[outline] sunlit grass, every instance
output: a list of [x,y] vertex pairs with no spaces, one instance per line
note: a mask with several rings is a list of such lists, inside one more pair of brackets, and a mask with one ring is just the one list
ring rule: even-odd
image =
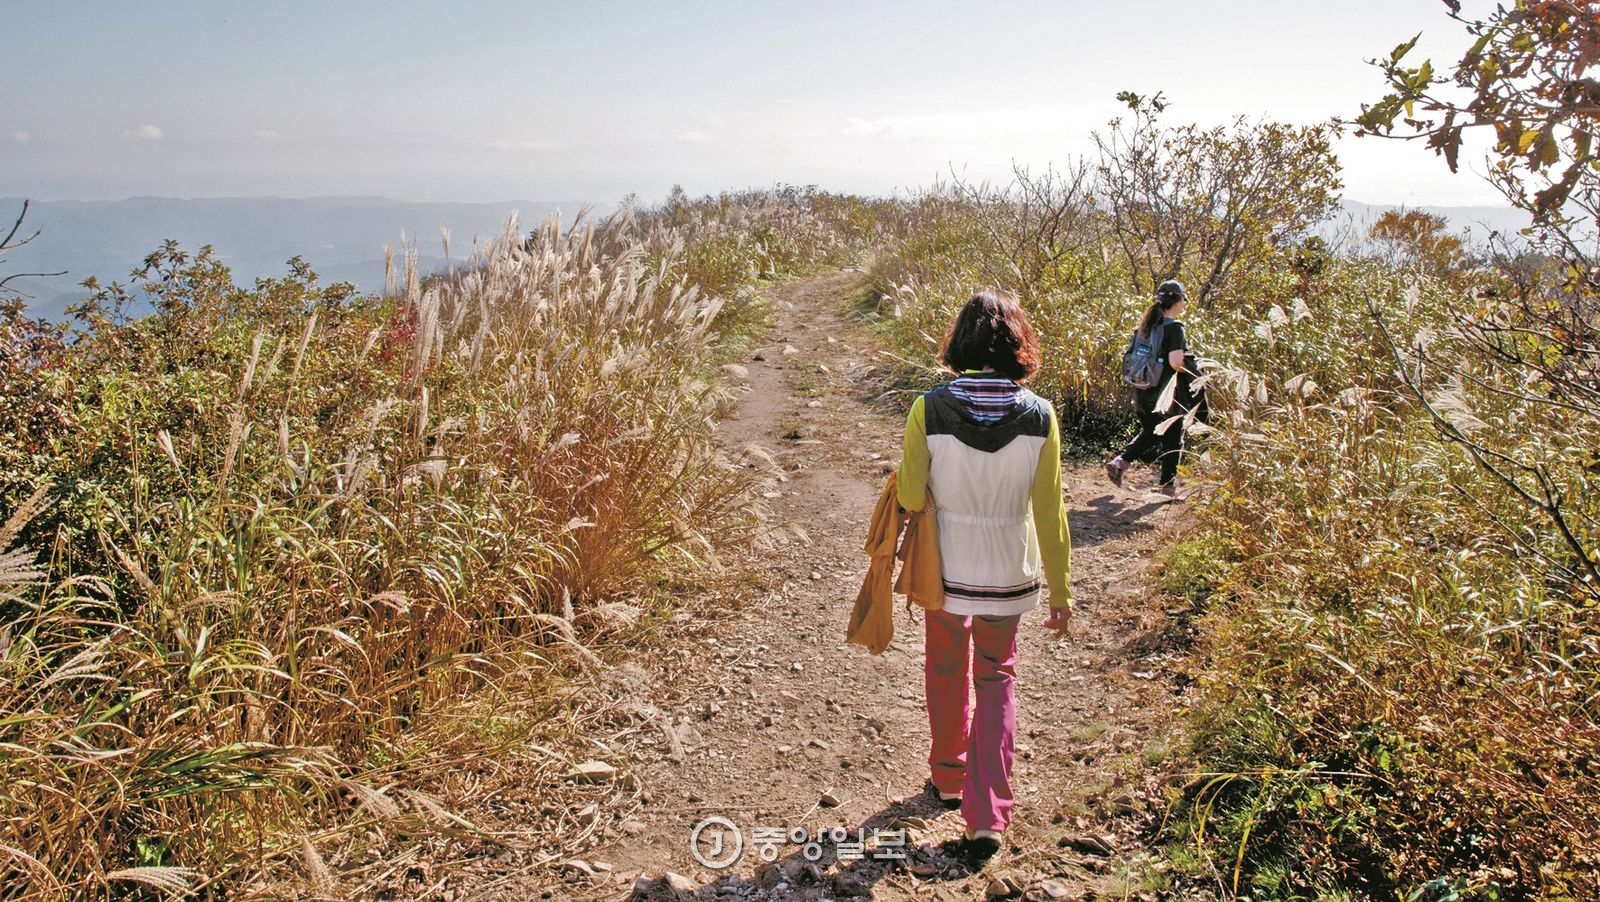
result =
[[[563,231],[553,220],[524,235],[514,224],[447,274],[424,277],[402,262],[396,296],[368,300],[316,286],[308,271],[249,290],[236,289],[213,257],[164,248],[145,282],[159,315],[124,319],[117,287],[86,315],[81,334],[28,388],[72,413],[47,452],[28,457],[37,491],[0,533],[0,859],[0,895],[13,899],[125,898],[137,890],[178,895],[231,885],[273,858],[293,858],[313,889],[329,893],[335,880],[307,833],[387,823],[409,832],[462,828],[412,785],[453,759],[522,741],[540,724],[539,689],[599,663],[586,643],[596,605],[621,592],[646,588],[656,575],[717,567],[718,553],[759,530],[755,472],[729,462],[711,440],[714,420],[731,402],[716,365],[764,323],[761,283],[850,253],[837,231],[810,208],[829,199],[755,193],[624,212]],[[518,691],[498,712],[462,701]]]
[[[1193,428],[1185,475],[1200,491],[1182,515],[1183,535],[1160,555],[1159,589],[1191,600],[1197,617],[1199,696],[1188,742],[1152,753],[1195,775],[1166,822],[1188,857],[1179,869],[1251,898],[1580,898],[1600,892],[1599,739],[1594,704],[1600,693],[1600,626],[1573,547],[1595,548],[1600,512],[1592,448],[1600,447],[1596,409],[1558,401],[1546,375],[1494,361],[1462,340],[1458,318],[1473,313],[1504,324],[1519,354],[1580,378],[1583,360],[1561,361],[1563,346],[1593,346],[1592,317],[1572,316],[1561,343],[1495,305],[1520,289],[1491,267],[1434,274],[1361,255],[1359,246],[1308,265],[1296,249],[1228,285],[1209,308],[1193,305],[1185,318],[1192,349],[1205,360],[1214,415],[1210,429]],[[1146,299],[1131,295],[1092,210],[1072,219],[1079,231],[1059,243],[1081,249],[1043,266],[1028,248],[995,240],[1032,215],[1023,201],[1001,198],[980,209],[959,191],[936,188],[908,201],[900,238],[874,257],[871,302],[859,302],[891,346],[907,396],[942,380],[934,356],[952,312],[975,290],[992,285],[1017,291],[1039,329],[1045,363],[1031,385],[1062,411],[1065,444],[1080,453],[1104,454],[1133,429],[1128,393],[1120,384],[1118,359]],[[1417,377],[1440,416],[1484,444],[1489,459],[1533,488],[1521,495],[1449,442],[1397,374],[1391,339],[1404,350],[1427,347],[1430,365]],[[1549,511],[1558,507],[1574,536],[1562,535]]]

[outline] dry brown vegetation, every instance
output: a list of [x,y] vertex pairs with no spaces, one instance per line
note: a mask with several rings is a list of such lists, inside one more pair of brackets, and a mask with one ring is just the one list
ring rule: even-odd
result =
[[[1250,159],[1264,133],[1295,133],[1241,122],[1233,133],[1150,127],[1149,98],[1127,97],[1141,118],[1102,138],[1099,164],[1018,176],[1011,186],[947,185],[912,200],[903,239],[878,257],[871,309],[903,361],[927,361],[952,308],[976,287],[995,282],[1020,293],[1049,352],[1035,387],[1056,402],[1080,452],[1102,451],[1127,434],[1129,411],[1115,362],[1147,300],[1129,289],[1169,275],[1210,287],[1208,302],[1186,316],[1191,345],[1204,359],[1215,418],[1209,429],[1191,420],[1191,474],[1203,487],[1190,512],[1191,532],[1165,555],[1165,586],[1207,610],[1196,668],[1206,692],[1183,763],[1193,780],[1174,789],[1165,856],[1174,869],[1149,875],[1152,886],[1272,899],[1582,899],[1600,894],[1600,727],[1595,726],[1600,664],[1596,612],[1600,423],[1595,364],[1600,332],[1591,258],[1552,256],[1573,249],[1570,220],[1558,240],[1468,248],[1440,222],[1397,213],[1339,247],[1297,230],[1320,216],[1320,197],[1268,179],[1247,189],[1302,208],[1254,219],[1203,186],[1226,182],[1229,161]],[[1301,133],[1298,163],[1275,170],[1292,183],[1325,152],[1316,133]],[[1248,255],[1218,267],[1213,244],[1180,236],[1232,233]],[[1146,165],[1155,157],[1190,161],[1199,171]]]
[[0,879],[6,898],[75,899],[225,889],[264,863],[289,856],[313,879],[326,870],[315,844],[372,824],[403,832],[467,829],[417,786],[452,760],[438,719],[476,694],[547,684],[589,656],[578,634],[591,607],[665,573],[689,573],[754,528],[750,472],[730,465],[709,442],[711,421],[725,400],[716,365],[760,319],[759,280],[826,261],[845,246],[813,209],[828,199],[790,192],[687,201],[563,229],[553,221],[524,236],[513,225],[454,272],[421,279],[410,265],[396,297],[359,299],[342,286],[324,288],[299,264],[289,278],[239,290],[207,250],[192,258],[171,245],[152,255],[137,283],[153,313],[139,316],[135,292],[109,285],[81,311],[73,339],[12,311],[6,327],[36,353],[7,369],[7,391],[27,401],[5,414],[27,419],[6,441],[11,516],[0,537],[0,744]]
[[546,715],[537,690],[592,662],[583,631],[609,598],[694,569],[756,528],[750,476],[718,456],[708,425],[724,406],[716,365],[761,319],[759,282],[874,248],[871,295],[857,302],[907,369],[925,367],[953,307],[981,286],[1014,289],[1031,311],[1049,353],[1034,386],[1062,410],[1067,442],[1080,454],[1111,446],[1130,426],[1116,362],[1153,279],[1176,275],[1202,291],[1187,334],[1207,363],[1215,420],[1192,428],[1190,532],[1164,554],[1163,588],[1204,611],[1194,671],[1204,691],[1161,835],[1165,867],[1128,878],[1179,898],[1196,891],[1260,899],[1584,899],[1600,897],[1600,307],[1594,239],[1599,198],[1590,78],[1595,17],[1577,3],[1520,4],[1479,28],[1455,82],[1477,92],[1462,107],[1437,97],[1431,66],[1408,68],[1403,44],[1383,67],[1396,92],[1362,116],[1364,129],[1414,128],[1454,161],[1462,126],[1499,126],[1497,185],[1538,219],[1532,242],[1471,249],[1427,218],[1394,216],[1364,242],[1335,247],[1309,232],[1339,188],[1326,130],[1240,121],[1220,129],[1160,126],[1164,100],[1126,95],[1135,117],[1100,135],[1098,159],[996,185],[951,184],[896,202],[789,190],[666,204],[579,228],[511,232],[454,273],[406,282],[392,298],[359,298],[295,265],[290,277],[239,290],[209,252],[157,251],[130,289],[107,285],[82,310],[73,337],[7,308],[0,408],[0,618],[0,883],[7,898],[98,898],[235,889],[250,873],[290,858],[313,885],[331,884],[316,844],[356,830],[473,831],[417,786],[484,749],[503,721],[446,733],[504,690],[525,725]]

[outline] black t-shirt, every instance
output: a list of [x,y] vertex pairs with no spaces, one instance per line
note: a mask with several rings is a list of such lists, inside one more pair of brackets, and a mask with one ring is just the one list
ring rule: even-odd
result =
[[1136,390],[1137,402],[1140,409],[1146,411],[1153,410],[1157,401],[1175,372],[1171,366],[1169,358],[1170,352],[1187,350],[1185,329],[1181,321],[1171,320],[1165,324],[1161,344],[1157,355],[1162,365],[1162,376],[1154,388]]

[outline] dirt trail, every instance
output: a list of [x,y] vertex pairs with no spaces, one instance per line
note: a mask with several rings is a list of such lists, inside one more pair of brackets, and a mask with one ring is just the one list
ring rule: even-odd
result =
[[[1159,596],[1146,590],[1148,564],[1178,508],[1161,504],[1148,473],[1131,473],[1126,488],[1113,490],[1097,467],[1068,472],[1077,614],[1072,636],[1060,640],[1044,628],[1042,610],[1025,616],[1020,641],[1016,820],[998,857],[974,872],[939,846],[962,831],[961,817],[922,794],[928,738],[922,699],[922,625],[898,605],[895,644],[881,657],[843,643],[844,624],[868,562],[861,549],[868,517],[887,473],[896,464],[903,421],[895,405],[876,401],[873,337],[844,313],[845,299],[862,288],[860,274],[844,273],[787,285],[775,291],[776,325],[745,362],[749,378],[735,418],[718,427],[724,447],[753,461],[769,455],[785,474],[767,498],[774,521],[799,527],[733,564],[747,576],[735,597],[694,600],[669,625],[667,640],[680,652],[640,658],[649,705],[666,714],[673,730],[640,739],[633,767],[643,803],[619,826],[619,839],[585,856],[610,868],[591,878],[575,873],[566,888],[575,898],[679,897],[790,899],[971,899],[1014,888],[1017,898],[1137,897],[1138,887],[1122,885],[1119,870],[1159,808],[1159,790],[1146,768],[1173,738],[1181,681],[1171,670],[1171,636],[1182,629]],[[753,844],[757,827],[818,828],[866,829],[865,857],[841,861],[831,839],[812,849],[785,842],[766,863]],[[725,870],[706,868],[690,852],[694,825],[710,816],[723,816],[742,832],[743,858]],[[898,862],[875,857],[872,828],[906,828],[906,858]],[[660,878],[674,871],[675,891]],[[700,848],[711,851],[712,828]]]

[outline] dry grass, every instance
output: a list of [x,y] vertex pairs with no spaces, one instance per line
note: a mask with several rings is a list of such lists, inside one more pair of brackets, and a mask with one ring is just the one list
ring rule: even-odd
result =
[[[1600,510],[1593,448],[1600,447],[1600,412],[1594,404],[1595,304],[1554,277],[1536,285],[1537,259],[1430,272],[1349,246],[1336,251],[1310,243],[1288,248],[1232,283],[1209,309],[1196,304],[1185,317],[1191,347],[1206,359],[1214,418],[1211,429],[1192,429],[1187,477],[1201,490],[1187,514],[1193,531],[1167,555],[1164,582],[1206,609],[1197,665],[1204,691],[1185,755],[1197,775],[1171,811],[1169,863],[1199,885],[1252,898],[1573,899],[1600,895],[1600,730],[1594,726],[1600,667],[1593,574]],[[1102,226],[1087,207],[1055,219],[1071,232],[1045,247],[1016,240],[1071,200],[1069,183],[1053,196],[1012,189],[937,188],[906,204],[898,239],[875,257],[875,297],[867,304],[916,385],[933,378],[933,353],[954,310],[973,290],[991,285],[1017,289],[1039,328],[1046,363],[1032,385],[1062,410],[1065,444],[1098,454],[1131,431],[1131,412],[1116,364],[1144,301],[1123,292],[1131,274],[1103,242]]]
[[[304,892],[325,894],[355,876],[341,837],[434,834],[494,841],[544,860],[571,840],[571,832],[493,836],[456,816],[423,788],[540,731],[586,728],[554,717],[551,690],[598,670],[592,644],[612,598],[666,572],[692,573],[759,529],[754,471],[725,459],[711,443],[711,424],[728,399],[715,377],[724,346],[761,320],[757,282],[842,252],[804,198],[753,194],[623,214],[563,231],[553,220],[524,236],[514,225],[454,273],[424,278],[407,265],[399,297],[364,301],[297,276],[242,292],[207,253],[157,252],[147,284],[157,316],[121,317],[127,298],[104,292],[78,342],[52,362],[57,378],[28,386],[71,411],[50,452],[30,458],[38,491],[0,532],[0,722],[0,895],[13,899],[115,898],[237,888],[249,872],[289,865]],[[572,763],[555,754],[527,777],[554,780]],[[52,549],[45,559],[16,544],[23,538]],[[483,698],[500,699],[485,721]]]

